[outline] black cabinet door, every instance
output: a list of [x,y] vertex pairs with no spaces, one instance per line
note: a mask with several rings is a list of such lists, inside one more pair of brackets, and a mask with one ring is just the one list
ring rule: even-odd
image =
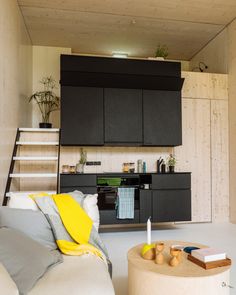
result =
[[141,188],[139,192],[140,196],[140,223],[146,223],[149,217],[152,217],[152,190],[141,190]]
[[185,221],[191,221],[191,190],[153,190],[152,194],[153,196],[153,211],[152,218],[153,222],[164,222]]
[[103,113],[103,88],[76,87],[66,86],[62,86],[61,89],[61,145],[104,145],[104,136]]
[[142,124],[142,90],[138,89],[127,89],[105,88],[104,91],[105,134],[105,143],[115,143],[119,144],[126,143],[133,143],[142,144],[143,139]]
[[176,146],[182,144],[182,132],[181,109],[181,92],[177,91],[169,91],[147,90],[143,90],[143,111],[144,141],[144,145],[149,146]]

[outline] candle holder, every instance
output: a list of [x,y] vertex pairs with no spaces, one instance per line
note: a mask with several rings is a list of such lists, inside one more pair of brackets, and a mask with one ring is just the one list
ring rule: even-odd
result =
[[173,267],[177,266],[180,262],[178,259],[179,254],[181,251],[181,250],[173,248],[170,248],[170,254],[172,257],[169,263],[171,267],[172,265]]
[[158,264],[163,264],[164,260],[164,257],[162,251],[163,253],[164,247],[164,243],[156,243],[155,250],[155,263]]
[[144,244],[142,249],[141,254],[142,258],[146,260],[154,260],[155,258],[155,244]]

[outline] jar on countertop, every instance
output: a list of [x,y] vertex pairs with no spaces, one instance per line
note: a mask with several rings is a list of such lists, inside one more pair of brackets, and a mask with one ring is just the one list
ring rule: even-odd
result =
[[130,164],[129,162],[129,173],[135,173],[135,163],[131,162]]
[[123,173],[129,173],[129,171],[130,163],[126,162],[127,163],[123,163],[122,168]]
[[70,171],[70,166],[68,165],[62,165],[62,173],[68,173],[69,175]]

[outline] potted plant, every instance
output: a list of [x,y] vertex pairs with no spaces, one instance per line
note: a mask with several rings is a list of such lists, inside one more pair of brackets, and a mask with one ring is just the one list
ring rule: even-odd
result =
[[170,154],[168,158],[167,159],[167,164],[169,169],[169,173],[174,173],[176,162],[177,162],[175,156],[174,158],[173,154]]
[[165,60],[163,59],[167,58],[168,54],[168,47],[165,45],[161,45],[159,44],[156,50],[155,54],[155,58],[159,60]]
[[79,173],[84,173],[84,167],[87,161],[87,152],[83,150],[85,149],[81,148],[80,151],[80,158],[79,162],[76,166],[76,172]]
[[58,110],[60,106],[60,99],[54,92],[55,87],[56,89],[56,83],[54,79],[50,76],[51,77],[45,77],[39,82],[44,85],[43,86],[43,90],[42,91],[38,91],[32,95],[31,96],[29,100],[29,102],[34,101],[36,102],[38,106],[42,116],[42,122],[38,124],[40,128],[51,128],[53,124],[49,123],[50,115],[52,112]]

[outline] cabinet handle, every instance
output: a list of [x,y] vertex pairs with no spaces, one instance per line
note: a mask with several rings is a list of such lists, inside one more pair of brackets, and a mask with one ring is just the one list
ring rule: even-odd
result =
[[223,287],[227,287],[233,289],[234,287],[230,285],[229,286],[226,282],[222,282],[221,286]]

